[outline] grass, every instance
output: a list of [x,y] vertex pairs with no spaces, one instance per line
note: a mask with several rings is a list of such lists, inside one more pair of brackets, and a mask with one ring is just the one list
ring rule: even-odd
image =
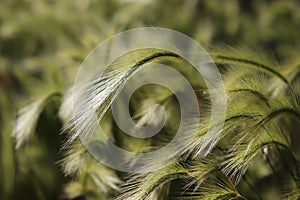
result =
[[[299,51],[299,3],[295,1],[216,1],[174,1],[134,3],[118,0],[97,2],[92,0],[71,2],[49,1],[23,2],[3,0],[0,10],[0,151],[0,199],[137,199],[282,199],[295,200],[300,198],[300,187],[298,131],[300,114]],[[202,120],[195,136],[181,142],[185,152],[177,161],[158,171],[143,173],[126,173],[109,168],[93,157],[81,143],[79,136],[91,134],[88,113],[84,109],[81,116],[72,116],[72,92],[75,75],[81,63],[90,50],[100,42],[117,32],[136,27],[149,25],[166,27],[181,31],[203,44],[221,72],[226,91],[227,110],[225,122],[220,138],[206,157],[201,156],[204,150],[203,145],[210,117],[210,94],[202,79],[187,72],[187,78],[192,83],[199,102]],[[98,115],[103,117],[101,123],[111,141],[120,147],[133,152],[149,152],[162,147],[174,137],[179,119],[179,109],[177,100],[166,88],[149,85],[138,89],[131,98],[130,105],[131,114],[136,122],[142,124],[151,123],[144,108],[157,103],[163,104],[169,116],[164,127],[159,134],[151,138],[139,139],[124,134],[114,122],[110,106],[123,85],[140,69],[146,64],[155,62],[172,64],[176,69],[184,71],[186,64],[179,55],[168,52],[152,52],[142,51],[135,53],[132,57],[112,66],[105,78],[101,79],[96,75],[91,89],[87,91],[87,95],[95,95],[93,100],[97,106]],[[144,163],[144,169],[151,169],[161,161],[153,159]],[[81,122],[85,128],[79,133],[74,133],[73,121]],[[120,159],[132,165],[140,158],[125,157]],[[100,138],[94,138],[94,142],[102,144],[96,148],[104,148],[106,144]],[[230,47],[218,44],[227,43]]]

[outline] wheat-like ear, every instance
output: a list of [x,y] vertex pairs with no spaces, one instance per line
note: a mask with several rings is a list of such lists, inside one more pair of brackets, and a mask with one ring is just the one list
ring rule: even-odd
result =
[[[277,125],[282,118],[288,116],[297,120],[299,120],[298,110],[285,95],[278,94],[268,98],[266,96],[272,94],[272,91],[266,91],[264,86],[261,87],[253,83],[257,78],[253,80],[251,76],[240,80],[240,83],[235,85],[233,83],[227,84],[227,88],[235,88],[233,89],[229,89],[228,104],[228,115],[225,121],[225,125],[222,136],[230,138],[227,148],[229,148],[228,154],[224,156],[224,160],[221,162],[220,167],[225,174],[230,177],[237,184],[242,176],[250,165],[257,154],[261,153],[264,148],[269,145],[281,146],[282,147],[289,148],[289,140],[286,138],[290,137],[284,135]],[[266,80],[260,82],[263,86],[269,79],[265,79]]]
[[[157,49],[144,49],[142,50],[138,50],[125,55],[115,62],[108,66],[106,70],[102,73],[101,77],[97,77],[97,74],[93,77],[83,86],[84,90],[83,94],[74,95],[82,97],[83,101],[78,102],[74,101],[74,107],[77,107],[78,113],[65,128],[74,131],[70,136],[69,140],[65,143],[65,147],[69,145],[72,141],[79,136],[84,139],[90,136],[98,126],[93,119],[94,114],[93,110],[96,110],[98,118],[101,119],[110,107],[128,80],[149,63],[167,60],[176,61],[180,63],[184,60],[180,55],[163,50]],[[177,151],[187,151],[193,141],[192,134],[189,135],[185,133],[186,138],[183,138],[181,144],[183,145]],[[209,139],[213,141],[208,149],[202,148],[205,155],[212,149],[218,139],[212,136]],[[193,122],[191,120],[191,127],[187,132],[192,132],[195,128]],[[185,66],[179,65],[179,67],[184,68],[183,71],[186,71]],[[80,131],[73,128],[75,127],[80,127]],[[205,144],[205,140],[201,142]]]
[[248,50],[242,49],[236,49],[228,47],[219,47],[214,50],[211,54],[211,55],[213,59],[216,64],[223,65],[231,65],[231,67],[237,68],[242,71],[246,68],[251,69],[253,69],[248,72],[252,73],[254,68],[254,70],[258,70],[266,73],[270,75],[271,76],[275,77],[281,81],[286,84],[290,84],[289,83],[288,79],[284,76],[282,74],[279,69],[280,69],[278,64],[276,62],[272,62],[272,59],[268,58],[262,54],[254,53]]
[[191,200],[201,199],[206,200],[223,200],[232,199],[230,200],[239,199],[247,199],[241,195],[235,186],[223,173],[218,171],[219,170],[214,170],[213,172],[209,173],[209,177],[203,182],[198,186],[196,188],[193,192],[189,193],[185,193],[182,199]]
[[125,183],[121,189],[120,193],[116,199],[117,200],[146,200],[159,199],[160,193],[162,191],[169,190],[163,187],[169,187],[168,184],[173,180],[184,178],[187,178],[188,172],[184,167],[177,163],[168,166],[160,170],[154,171],[147,174],[135,174]]
[[[83,95],[84,101],[79,102],[74,102],[74,107],[82,108],[75,117],[74,115],[72,120],[67,127],[72,129],[75,123],[77,127],[81,127],[81,131],[75,131],[71,136],[66,144],[66,146],[72,142],[76,138],[80,135],[85,138],[92,134],[94,129],[93,119],[91,109],[97,111],[97,114],[100,120],[109,108],[116,97],[120,92],[126,83],[132,76],[143,68],[144,68],[146,64],[168,58],[181,60],[181,57],[177,54],[166,51],[154,49],[150,49],[146,50],[139,50],[135,52],[127,54],[120,58],[122,61],[117,61],[108,67],[104,72],[100,71],[102,74],[101,78],[96,76],[91,78],[91,79],[87,84],[83,86],[83,94],[77,95],[78,96]],[[90,108],[92,104],[93,108]]]
[[49,101],[56,97],[60,97],[61,96],[61,92],[55,89],[51,88],[42,96],[38,97],[36,101],[28,105],[20,110],[17,116],[17,117],[13,131],[13,135],[16,139],[16,148],[19,148],[25,141],[29,139],[30,135],[34,130],[37,124],[40,115],[43,110],[44,107],[47,103]]
[[[270,147],[272,147],[288,149],[288,145],[283,140],[283,139],[276,140],[275,138],[265,136],[265,138],[261,137],[256,137],[249,141],[245,141],[237,146],[236,146],[229,150],[228,155],[224,156],[223,162],[220,163],[220,167],[225,174],[232,180],[233,180],[234,184],[238,184],[241,178],[244,174],[253,161],[256,156],[260,154],[266,149],[270,149]],[[262,131],[259,133],[263,135]]]

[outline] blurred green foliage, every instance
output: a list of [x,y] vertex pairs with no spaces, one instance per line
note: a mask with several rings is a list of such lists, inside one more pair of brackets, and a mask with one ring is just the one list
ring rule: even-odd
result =
[[[166,0],[162,1],[156,0],[79,0],[69,1],[47,0],[0,0],[0,199],[61,199],[80,198],[69,189],[65,189],[73,177],[63,175],[61,167],[57,162],[61,160],[63,156],[59,151],[65,136],[60,134],[64,119],[57,114],[65,92],[71,87],[78,68],[85,57],[98,43],[117,33],[131,28],[149,26],[157,26],[169,28],[182,32],[192,37],[205,47],[213,50],[216,45],[224,44],[239,48],[249,47],[255,51],[265,51],[279,63],[292,65],[300,62],[299,56],[300,38],[300,2],[295,0],[230,0],[226,1],[218,0],[214,1],[210,0]],[[20,125],[27,134],[23,144],[17,145],[16,139],[12,137],[13,128],[20,112],[23,107],[40,98],[44,99],[36,107],[37,113],[27,116],[28,122],[32,124],[33,129],[27,130],[26,125]]]

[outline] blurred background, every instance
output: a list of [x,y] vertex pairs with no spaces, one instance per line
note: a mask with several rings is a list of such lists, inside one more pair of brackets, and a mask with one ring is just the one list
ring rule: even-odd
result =
[[[228,45],[234,47],[243,47],[258,51],[262,50],[271,56],[279,63],[290,64],[291,60],[300,60],[298,53],[300,49],[300,2],[296,0],[226,0],[184,0],[76,0],[70,1],[48,0],[0,0],[0,199],[6,200],[11,199],[72,199],[72,195],[67,195],[66,186],[73,178],[64,175],[58,162],[63,158],[59,150],[66,136],[60,134],[64,121],[64,113],[58,114],[58,110],[61,103],[61,97],[72,85],[76,72],[84,58],[97,44],[115,34],[128,29],[147,26],[170,28],[181,32],[195,39],[209,51],[216,45]],[[45,98],[33,109],[41,115],[29,114],[23,124],[15,124],[21,109],[34,99]],[[24,129],[24,135],[13,135],[15,127]],[[35,117],[37,121],[33,129],[27,128],[26,123],[35,123]],[[51,100],[46,98],[50,91],[55,96]],[[16,138],[26,141],[19,144]]]

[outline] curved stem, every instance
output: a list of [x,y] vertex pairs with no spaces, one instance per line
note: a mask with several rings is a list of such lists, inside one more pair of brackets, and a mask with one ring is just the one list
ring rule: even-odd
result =
[[[213,56],[217,59],[221,60],[241,63],[256,67],[265,71],[269,72],[269,73],[274,75],[284,82],[285,84],[289,84],[288,80],[281,74],[275,70],[271,68],[271,67],[261,63],[259,63],[255,61],[250,60],[242,58],[239,58],[231,56],[219,55],[218,55]],[[224,64],[222,61],[221,64]]]
[[228,92],[235,93],[250,93],[256,96],[261,100],[265,102],[268,107],[270,107],[270,105],[267,98],[261,93],[259,91],[248,88],[242,88],[238,89],[231,90]]

